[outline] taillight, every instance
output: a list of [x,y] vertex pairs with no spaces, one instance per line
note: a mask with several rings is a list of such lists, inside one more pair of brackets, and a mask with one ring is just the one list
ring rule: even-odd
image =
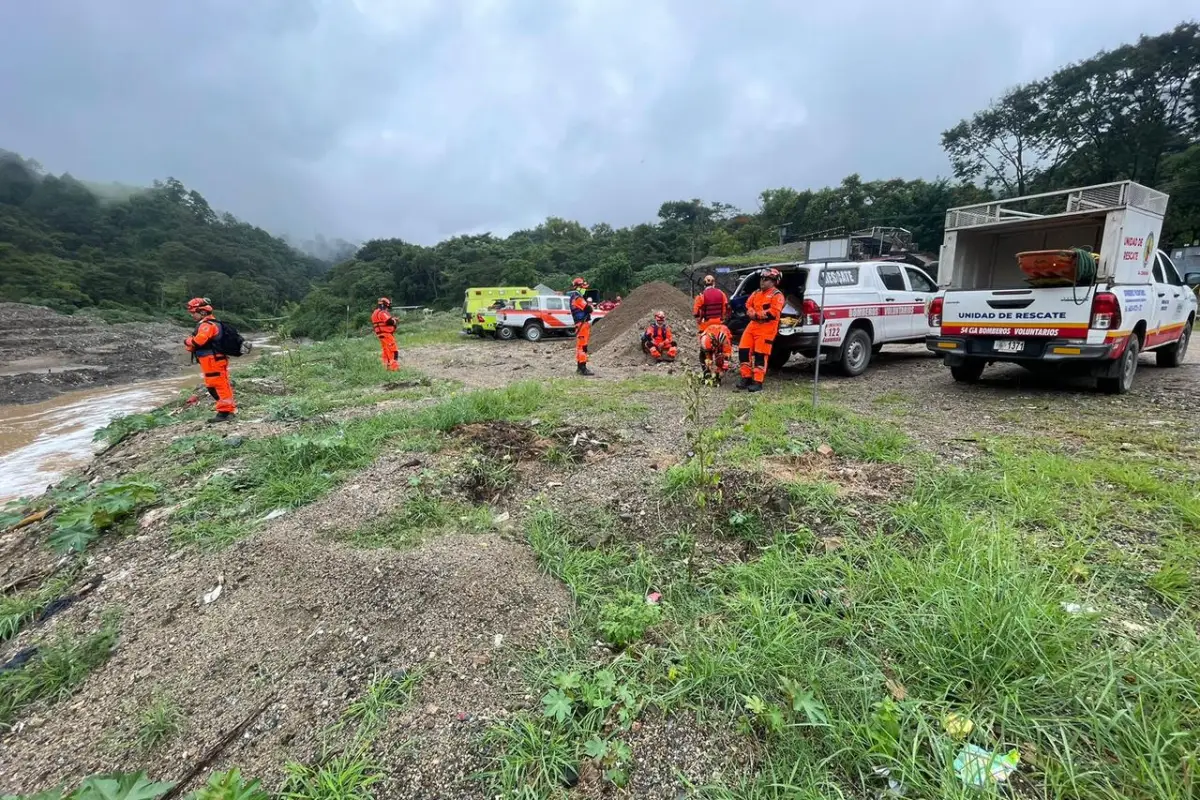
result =
[[929,327],[934,328],[940,328],[942,325],[943,306],[944,298],[939,296],[932,299],[927,314]]
[[1097,330],[1118,330],[1121,325],[1121,311],[1118,299],[1115,294],[1107,292],[1097,292],[1094,297],[1091,310],[1090,328]]
[[802,303],[801,313],[803,318],[803,326],[819,325],[822,320],[822,313],[819,305],[811,299],[804,299]]

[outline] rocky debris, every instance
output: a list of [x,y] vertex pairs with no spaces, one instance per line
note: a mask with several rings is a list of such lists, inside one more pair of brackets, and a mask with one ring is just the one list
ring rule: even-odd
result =
[[184,328],[166,322],[109,324],[84,312],[77,315],[65,315],[44,307],[13,303],[0,303],[0,404],[35,402],[75,389],[109,385],[179,372],[190,360],[181,343],[188,333]]
[[661,282],[653,282],[639,287],[624,298],[622,304],[594,324],[590,349],[600,363],[622,366],[636,366],[647,362],[647,357],[642,351],[640,342],[642,333],[653,321],[655,311],[663,311],[680,347],[681,355],[694,351],[696,325],[692,313],[692,300],[685,294],[671,285]]

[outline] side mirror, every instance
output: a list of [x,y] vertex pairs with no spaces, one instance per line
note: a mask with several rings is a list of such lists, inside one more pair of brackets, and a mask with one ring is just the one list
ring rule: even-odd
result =
[[1200,286],[1200,272],[1190,272],[1185,275],[1184,280],[1185,284],[1193,287]]

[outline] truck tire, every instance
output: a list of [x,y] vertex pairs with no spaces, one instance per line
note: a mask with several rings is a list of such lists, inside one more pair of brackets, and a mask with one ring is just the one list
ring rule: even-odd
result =
[[503,341],[509,341],[514,339],[516,335],[514,328],[506,325],[498,325],[496,331],[496,338]]
[[961,364],[950,367],[951,374],[954,380],[959,383],[970,384],[974,384],[978,382],[981,377],[986,365],[986,361],[982,359],[968,359]]
[[1170,346],[1156,350],[1156,362],[1159,367],[1173,368],[1181,365],[1185,358],[1192,331],[1192,325],[1190,321],[1184,328],[1180,338]]
[[1098,388],[1105,393],[1117,395],[1128,393],[1132,387],[1140,353],[1140,341],[1136,335],[1131,335],[1128,343],[1119,361],[1117,377],[1105,377],[1098,379],[1097,384]]
[[839,364],[841,372],[848,377],[855,377],[865,372],[871,360],[872,352],[872,344],[871,337],[864,328],[853,328],[849,332],[842,346],[840,355]]
[[527,322],[522,330],[522,334],[527,341],[534,342],[538,342],[544,337],[544,331],[541,325],[536,322]]
[[777,371],[786,365],[793,355],[792,349],[785,347],[774,346],[768,357],[768,368],[773,371]]

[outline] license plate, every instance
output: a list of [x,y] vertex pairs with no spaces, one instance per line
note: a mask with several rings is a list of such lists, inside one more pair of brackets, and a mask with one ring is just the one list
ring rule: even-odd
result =
[[1024,351],[1025,342],[1020,340],[999,340],[994,343],[994,349],[996,352],[1011,353],[1018,353]]

